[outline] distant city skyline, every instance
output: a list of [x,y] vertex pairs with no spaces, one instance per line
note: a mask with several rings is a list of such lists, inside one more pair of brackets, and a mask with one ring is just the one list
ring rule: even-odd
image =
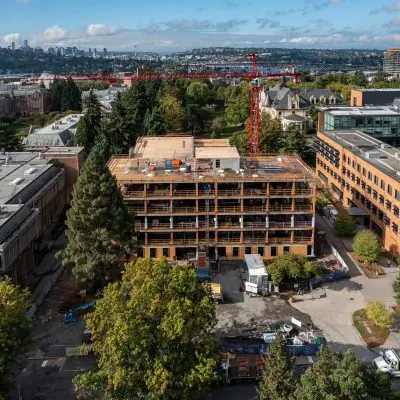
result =
[[106,47],[112,51],[147,51],[162,52],[181,51],[194,48],[213,46],[252,47],[351,48],[380,48],[395,47],[400,41],[400,1],[352,0],[283,0],[276,2],[249,0],[242,2],[235,0],[205,0],[199,3],[175,0],[172,5],[160,0],[152,0],[138,4],[127,0],[116,0],[112,2],[100,0],[57,2],[46,0],[9,0],[8,5],[2,11],[2,23],[0,27],[0,47],[8,47],[15,41],[17,49],[23,45],[23,41],[28,40],[31,47],[77,47],[87,51],[89,47],[101,50]]

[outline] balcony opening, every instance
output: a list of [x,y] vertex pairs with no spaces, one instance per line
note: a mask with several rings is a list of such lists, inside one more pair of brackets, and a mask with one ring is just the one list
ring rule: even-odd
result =
[[176,247],[175,250],[175,255],[176,253],[175,259],[181,261],[185,261],[194,260],[196,256],[197,247]]
[[240,188],[240,184],[236,183],[219,183],[218,188],[218,197],[228,197],[232,196],[232,197],[236,196],[240,196],[241,191]]
[[187,200],[173,200],[173,213],[181,213],[185,214],[188,213],[192,213],[192,214],[196,212],[196,200],[189,199]]
[[266,183],[256,182],[245,182],[244,185],[244,195],[257,196],[261,196],[266,194]]
[[147,191],[147,196],[150,197],[166,197],[170,196],[170,184],[166,183],[165,184],[159,183],[161,184],[148,184]]
[[196,187],[195,183],[179,183],[173,185],[173,195],[176,196],[195,196],[196,192]]
[[148,202],[147,209],[147,213],[150,214],[162,214],[169,213],[170,211],[170,205],[169,201],[165,200],[149,200]]
[[240,234],[239,232],[223,231],[219,231],[218,234],[218,242],[219,244],[226,243],[240,243]]
[[219,229],[224,228],[240,228],[240,216],[236,215],[223,215],[218,217],[218,227]]

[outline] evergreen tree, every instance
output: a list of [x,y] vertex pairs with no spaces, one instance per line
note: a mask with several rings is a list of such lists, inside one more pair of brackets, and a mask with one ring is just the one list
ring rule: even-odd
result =
[[132,219],[124,205],[122,195],[116,184],[116,179],[112,176],[105,163],[104,158],[99,149],[95,147],[90,154],[74,188],[74,195],[71,203],[71,207],[67,214],[67,229],[66,233],[68,241],[63,257],[63,263],[72,263],[74,275],[80,285],[92,289],[97,285],[102,284],[110,278],[109,274],[115,271],[115,264],[118,260],[126,258],[132,250]]
[[266,364],[258,388],[258,400],[289,400],[294,398],[293,393],[296,385],[291,368],[291,363],[287,354],[284,342],[282,336],[278,336],[269,347],[268,354],[265,361]]
[[62,112],[69,110],[77,111],[81,111],[82,107],[81,100],[81,92],[72,79],[71,78],[67,80],[55,80],[52,84],[51,90],[52,110]]
[[334,226],[336,233],[339,235],[345,236],[346,235],[350,235],[354,233],[356,226],[356,224],[353,218],[343,207],[339,207]]
[[19,139],[14,135],[10,132],[8,130],[8,124],[0,122],[0,151],[20,151],[21,149],[21,143]]
[[305,137],[298,126],[294,124],[290,124],[284,133],[284,137],[283,144],[280,150],[287,154],[292,154],[296,153],[301,157],[303,157],[306,151]]
[[75,141],[76,145],[84,147],[87,153],[89,153],[96,142],[97,137],[99,136],[101,123],[101,106],[96,96],[91,89],[88,96],[85,100],[85,106],[86,110],[85,114],[81,119],[78,124],[77,130],[75,136]]
[[78,111],[82,110],[81,92],[73,80],[70,77],[65,83],[65,88],[61,104],[61,111],[71,110]]
[[398,273],[397,277],[394,283],[393,284],[393,289],[395,294],[395,298],[397,305],[400,305],[400,273]]

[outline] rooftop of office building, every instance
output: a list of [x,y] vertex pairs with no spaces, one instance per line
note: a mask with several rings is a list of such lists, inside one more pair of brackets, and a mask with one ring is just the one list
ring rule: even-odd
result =
[[322,134],[342,146],[369,163],[385,174],[400,182],[400,149],[391,146],[379,140],[374,138],[369,135],[356,130],[348,131],[336,131],[321,131]]
[[63,146],[68,146],[75,134],[77,125],[83,114],[71,114],[42,128],[37,129],[32,131],[28,136],[23,139],[23,145],[29,148],[30,147]]
[[21,152],[14,152],[0,154],[0,205],[13,204],[23,204],[39,190],[44,185],[53,177],[58,173],[59,169],[46,159],[42,158],[37,153]]
[[191,136],[164,136],[162,137],[143,137],[138,139],[135,147],[131,150],[129,155],[119,155],[112,157],[109,163],[110,170],[116,177],[118,181],[133,182],[161,181],[168,182],[219,181],[239,181],[244,180],[263,181],[267,180],[278,181],[314,180],[314,175],[311,169],[307,167],[298,156],[279,156],[275,155],[261,156],[256,159],[251,159],[247,157],[241,157],[235,147],[230,145],[227,139],[195,139]]
[[394,107],[382,106],[367,106],[365,107],[340,107],[336,108],[322,107],[319,109],[326,112],[330,115],[335,116],[361,116],[359,117],[366,116],[396,116],[400,117],[400,113],[398,109]]

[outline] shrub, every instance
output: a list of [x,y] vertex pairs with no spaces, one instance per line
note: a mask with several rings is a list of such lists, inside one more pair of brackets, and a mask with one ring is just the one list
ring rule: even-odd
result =
[[375,325],[379,327],[388,329],[394,322],[392,318],[388,309],[382,301],[378,300],[373,302],[372,302],[367,305],[366,310],[367,318],[372,321]]
[[376,235],[370,231],[366,230],[360,232],[355,236],[353,244],[353,249],[356,255],[361,258],[365,262],[371,262],[375,261],[379,258],[381,251],[381,245]]

